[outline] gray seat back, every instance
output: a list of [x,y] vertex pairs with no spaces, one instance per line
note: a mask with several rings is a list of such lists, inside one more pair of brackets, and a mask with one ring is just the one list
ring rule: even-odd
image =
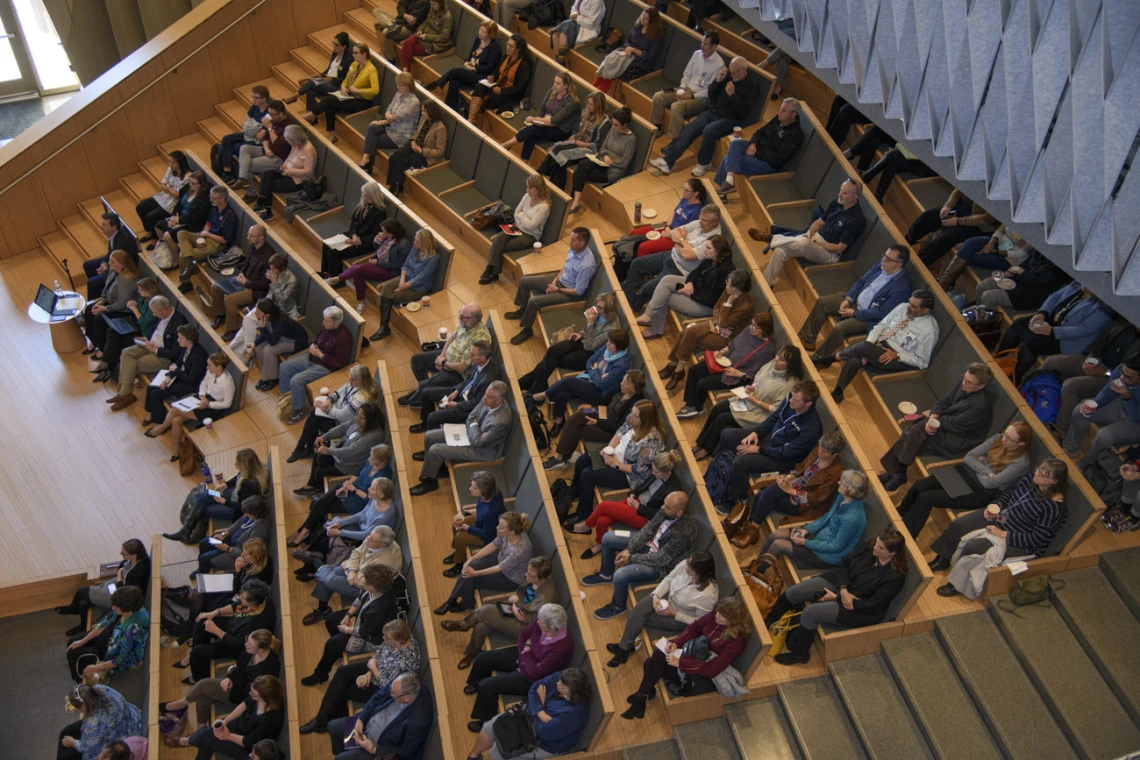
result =
[[453,172],[465,181],[475,179],[475,172],[480,160],[483,142],[470,126],[464,125],[457,125],[452,144],[448,167]]
[[[814,198],[825,175],[835,162],[834,156],[823,139],[816,139],[804,140],[803,151],[799,158],[792,181],[804,198]],[[839,191],[837,186],[835,192]]]

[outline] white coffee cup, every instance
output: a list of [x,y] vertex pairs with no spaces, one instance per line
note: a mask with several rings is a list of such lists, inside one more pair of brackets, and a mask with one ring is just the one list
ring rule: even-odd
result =
[[1119,376],[1111,381],[1111,385],[1114,391],[1121,392],[1125,390],[1125,383]]
[[244,351],[251,353],[255,350],[255,344],[251,343],[246,343],[244,346]]
[[684,96],[685,92],[685,88],[678,88],[676,92],[676,93],[679,98]]
[[203,419],[202,423],[206,429],[212,429],[213,419],[208,417]]
[[439,336],[441,341],[446,341],[448,337],[449,333],[448,329],[445,327],[440,327],[438,333],[439,331]]
[[611,446],[607,446],[602,449],[603,453],[608,456],[613,456],[616,450]]
[[932,435],[939,429],[940,425],[940,420],[936,419],[928,419],[926,424],[927,432]]
[[327,387],[321,387],[319,391],[320,395],[323,396],[328,396],[331,390]]
[[1098,405],[1095,399],[1087,399],[1082,402],[1082,413],[1086,416],[1090,416],[1096,413]]
[[426,295],[421,298],[421,302],[424,308],[430,307],[431,297],[430,295]]
[[213,729],[221,729],[225,725],[223,719],[216,719],[213,724]]
[[1089,357],[1083,362],[1084,366],[1090,367],[1094,367],[1100,364],[1099,359],[1093,357]]
[[991,503],[986,507],[985,514],[986,519],[991,522],[997,519],[1000,514],[1001,508],[996,504]]
[[740,139],[742,135],[742,128],[738,126],[733,128],[733,137],[736,139]]
[[668,609],[669,603],[667,600],[658,600],[657,607],[658,611],[662,612]]
[[533,249],[535,254],[541,253],[543,245],[541,242],[535,242],[533,245]]

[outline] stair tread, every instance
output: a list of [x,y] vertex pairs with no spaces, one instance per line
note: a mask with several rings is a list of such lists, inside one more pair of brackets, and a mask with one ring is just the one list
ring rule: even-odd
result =
[[229,124],[224,120],[217,116],[213,116],[198,122],[197,124],[200,130],[210,139],[215,142],[220,142],[221,138],[232,131]]
[[121,179],[121,183],[125,190],[131,193],[139,200],[150,197],[159,191],[158,183],[148,174],[141,171]]
[[1126,549],[1102,554],[1100,560],[1100,568],[1122,599],[1132,611],[1133,615],[1140,619],[1140,547]]
[[912,713],[922,728],[928,743],[935,755],[944,758],[969,757],[973,760],[1000,760],[1003,756],[933,632],[884,640],[882,644],[883,655]]
[[829,668],[852,721],[869,755],[876,760],[914,760],[932,757],[921,732],[884,661],[879,653],[830,663]]
[[311,72],[295,62],[291,60],[272,67],[274,71],[286,82],[290,82],[294,83],[306,77],[311,76]]
[[857,735],[851,724],[838,694],[829,676],[819,676],[812,678],[779,684],[777,690],[790,724],[805,757],[815,760],[866,760],[867,756]]
[[990,597],[989,606],[1007,640],[1038,684],[1044,698],[1067,731],[1076,748],[1086,756],[1114,758],[1124,755],[1140,747],[1140,733],[1053,604],[1026,605],[1017,609],[1015,614],[1001,610],[997,603],[1009,597]]
[[376,19],[372,14],[370,9],[362,8],[357,8],[348,11],[344,14],[345,18],[353,22],[355,26],[360,27],[357,30],[357,35],[366,37],[366,41],[371,42],[378,42],[379,38],[375,31],[375,27]]
[[725,717],[734,735],[738,749],[745,760],[803,760],[778,698],[769,697],[762,699],[727,705],[725,709]]
[[[80,263],[89,257],[64,230],[57,230],[38,238],[41,248],[48,253],[50,257],[62,267],[62,262],[66,259],[73,278],[78,286],[87,280]],[[60,277],[60,282],[66,282],[64,277]]]
[[164,175],[168,165],[166,156],[155,156],[139,162],[136,164],[140,167],[141,173],[153,180],[157,187],[157,183]]
[[1121,643],[1140,641],[1140,624],[1099,568],[1091,567],[1067,572],[1062,577],[1066,584],[1055,592],[1058,609],[1125,707],[1130,710],[1134,720],[1140,720],[1140,650]]
[[295,60],[299,61],[299,65],[306,67],[311,71],[327,71],[328,59],[322,52],[311,46],[305,46],[290,51]]
[[674,726],[674,733],[681,757],[687,760],[742,760],[729,726],[723,717]]
[[334,26],[312,32],[307,35],[311,45],[321,52],[326,56],[331,55],[332,47],[332,40],[338,33],[343,32],[348,33],[351,40],[354,33],[358,31],[354,25],[344,24],[339,24]]
[[74,240],[85,258],[106,254],[106,239],[102,235],[100,231],[85,214],[78,213],[58,221]]
[[1007,756],[1055,760],[1073,760],[1077,757],[1066,738],[994,622],[984,610],[937,619],[935,626],[942,644],[957,672],[989,726],[994,738]]
[[680,750],[675,740],[669,739],[648,744],[624,748],[623,753],[623,760],[681,760]]
[[135,210],[138,201],[126,190],[121,188],[110,193],[106,193],[102,196],[132,231],[139,235],[143,233],[142,223]]

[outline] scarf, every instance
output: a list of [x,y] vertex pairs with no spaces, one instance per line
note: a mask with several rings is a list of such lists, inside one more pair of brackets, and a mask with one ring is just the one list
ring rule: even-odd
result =
[[395,241],[395,238],[389,238],[381,242],[376,249],[376,256],[379,263],[387,262],[390,249]]
[[603,355],[603,361],[607,364],[611,363],[616,360],[625,356],[627,352],[627,348],[612,354],[607,348]]
[[261,614],[264,610],[267,602],[262,602],[261,604],[255,607],[244,604],[238,604],[235,608],[233,617],[237,618],[246,617],[252,617]]
[[505,89],[513,86],[515,77],[522,60],[521,55],[512,63],[509,58],[503,60],[500,65],[498,75],[495,81],[496,85],[503,89]]
[[422,147],[427,134],[434,122],[426,118],[423,118],[420,123],[415,135],[412,140]]

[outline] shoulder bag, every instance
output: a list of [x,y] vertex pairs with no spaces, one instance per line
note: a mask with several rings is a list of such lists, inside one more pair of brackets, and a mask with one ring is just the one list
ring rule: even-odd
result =
[[521,755],[532,753],[540,745],[533,726],[533,719],[529,712],[528,702],[525,700],[514,705],[496,719],[492,727],[493,737],[503,759],[510,760]]
[[[777,599],[784,593],[784,582],[779,569],[778,558],[770,554],[762,554],[753,561],[751,565],[744,569],[745,582],[753,596],[761,615],[765,615],[772,607]],[[765,568],[761,571],[760,564],[765,563]]]

